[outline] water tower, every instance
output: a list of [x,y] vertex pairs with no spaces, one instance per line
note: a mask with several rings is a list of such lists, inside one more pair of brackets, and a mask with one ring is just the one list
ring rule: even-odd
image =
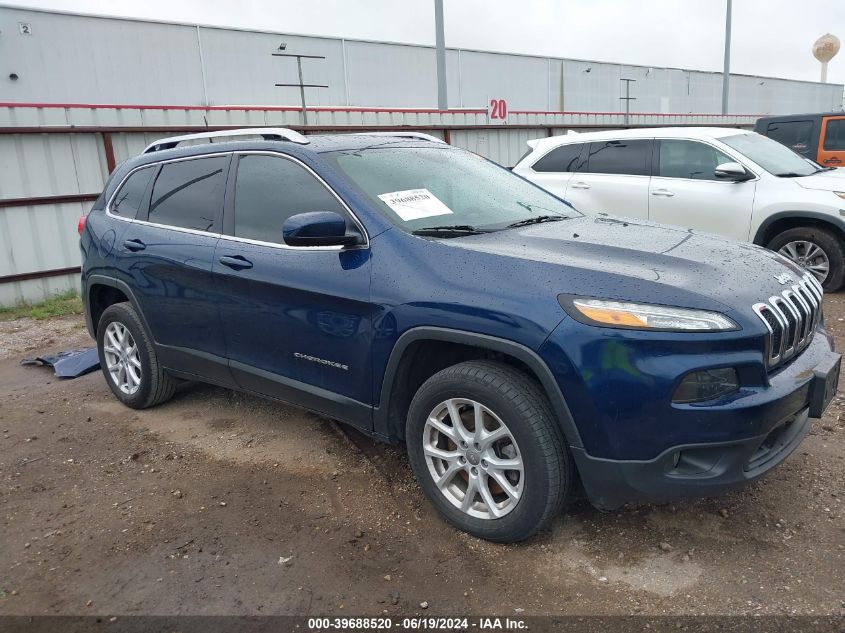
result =
[[824,84],[827,80],[827,74],[828,62],[839,52],[840,46],[840,40],[834,35],[827,33],[816,40],[812,48],[812,53],[821,64],[821,77],[820,81]]

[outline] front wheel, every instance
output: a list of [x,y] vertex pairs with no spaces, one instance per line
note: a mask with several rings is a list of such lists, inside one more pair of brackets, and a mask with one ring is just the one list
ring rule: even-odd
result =
[[441,514],[455,526],[476,536],[496,542],[512,542],[526,539],[548,524],[561,510],[572,488],[574,476],[572,460],[544,393],[529,376],[507,365],[489,361],[469,361],[442,370],[426,381],[416,393],[409,410],[406,441],[410,462],[423,490]]
[[845,280],[845,251],[839,238],[828,230],[811,226],[790,229],[779,234],[770,241],[767,247],[790,259],[810,273],[821,283],[825,291],[837,291]]

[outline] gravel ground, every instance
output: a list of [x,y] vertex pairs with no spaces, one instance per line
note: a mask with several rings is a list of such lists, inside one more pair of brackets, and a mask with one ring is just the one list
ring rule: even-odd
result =
[[[525,544],[504,546],[479,541],[444,524],[419,492],[400,448],[381,445],[309,413],[218,388],[190,385],[164,406],[140,412],[123,407],[113,398],[99,372],[71,381],[57,381],[47,368],[18,366],[20,357],[91,344],[78,316],[45,321],[0,322],[0,614],[277,614],[364,615],[425,613],[446,615],[633,614],[756,614],[845,615],[845,398],[837,398],[797,451],[768,477],[728,496],[662,505],[644,505],[604,514],[578,499],[546,531]],[[841,343],[845,335],[845,294],[826,298],[826,321]]]

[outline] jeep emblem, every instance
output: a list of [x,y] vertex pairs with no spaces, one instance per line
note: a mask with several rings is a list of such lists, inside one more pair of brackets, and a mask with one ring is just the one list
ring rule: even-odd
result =
[[774,277],[781,285],[785,285],[791,282],[793,278],[789,274],[785,273],[774,275]]

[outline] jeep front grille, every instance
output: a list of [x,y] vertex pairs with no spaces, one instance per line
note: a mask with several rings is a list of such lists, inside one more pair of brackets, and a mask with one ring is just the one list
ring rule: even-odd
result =
[[823,291],[821,285],[811,274],[807,274],[796,284],[785,290],[779,295],[773,295],[767,301],[755,304],[753,308],[768,330],[767,343],[768,366],[772,367],[789,359],[804,349],[810,342],[821,318]]

